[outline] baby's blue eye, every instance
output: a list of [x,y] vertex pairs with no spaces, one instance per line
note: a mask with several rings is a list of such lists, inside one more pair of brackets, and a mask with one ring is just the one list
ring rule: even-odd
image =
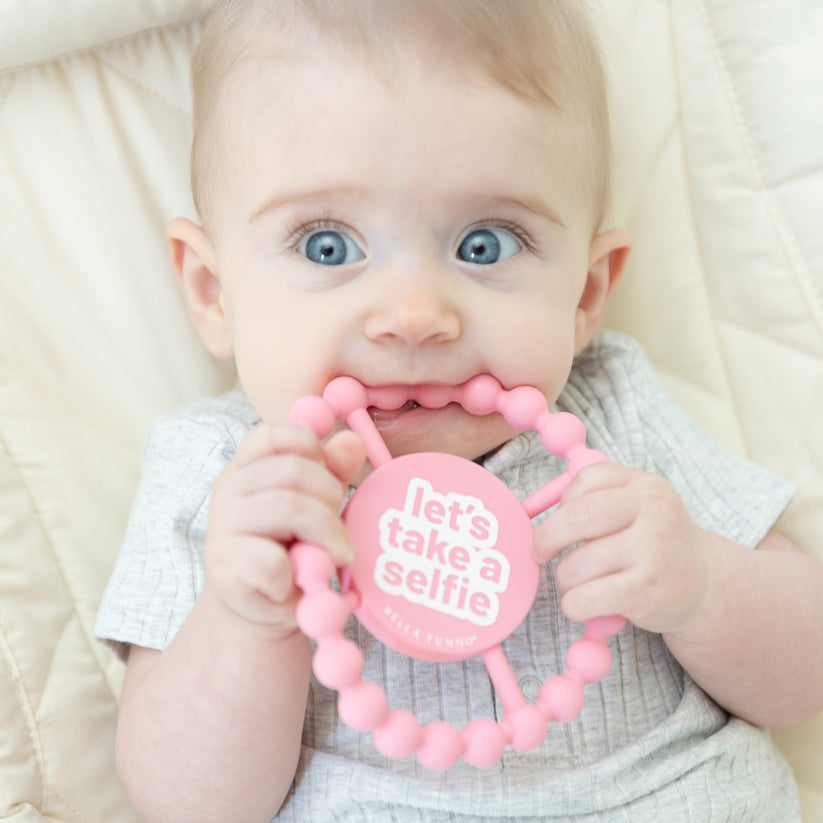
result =
[[323,229],[310,234],[300,243],[299,252],[312,262],[320,265],[337,266],[358,261],[364,259],[365,255],[356,243],[344,232],[328,229]]
[[490,265],[507,259],[518,253],[522,248],[521,244],[512,233],[504,229],[489,227],[485,227],[473,230],[463,239],[458,248],[457,257],[463,261],[481,265]]

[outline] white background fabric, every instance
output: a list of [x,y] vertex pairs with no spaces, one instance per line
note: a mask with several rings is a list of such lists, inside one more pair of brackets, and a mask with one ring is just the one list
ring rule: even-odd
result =
[[[167,260],[163,226],[176,213],[193,214],[188,191],[189,96],[187,67],[207,0],[6,0],[0,7],[0,655],[0,816],[22,821],[133,821],[117,784],[110,752],[121,666],[90,637],[97,603],[116,556],[139,467],[142,436],[155,416],[194,397],[223,390],[234,380],[230,371],[207,357],[190,329]],[[627,226],[636,239],[631,265],[610,312],[608,323],[641,339],[670,388],[696,419],[732,448],[795,480],[801,488],[782,525],[806,550],[823,558],[823,442],[819,422],[823,399],[823,236],[817,227],[823,196],[823,7],[815,0],[609,0],[599,5],[613,79],[617,169],[613,222]],[[806,821],[823,822],[823,719],[778,737],[801,783]]]

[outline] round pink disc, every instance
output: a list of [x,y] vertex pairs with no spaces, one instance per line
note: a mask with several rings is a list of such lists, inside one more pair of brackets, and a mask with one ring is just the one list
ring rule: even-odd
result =
[[533,528],[528,515],[514,494],[490,472],[470,461],[452,455],[436,453],[416,453],[394,459],[374,471],[355,492],[343,514],[357,550],[357,559],[343,574],[344,587],[352,588],[361,597],[356,617],[379,640],[407,656],[434,662],[456,661],[475,656],[506,639],[525,618],[536,596],[540,568],[532,556]]

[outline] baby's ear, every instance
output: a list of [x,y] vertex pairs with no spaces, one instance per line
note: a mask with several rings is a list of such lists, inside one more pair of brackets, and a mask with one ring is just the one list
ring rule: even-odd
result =
[[173,265],[181,285],[191,320],[208,350],[215,356],[221,358],[230,358],[234,356],[233,342],[230,328],[226,317],[221,283],[217,274],[213,247],[202,227],[185,218],[175,218],[170,222],[167,231]]
[[575,354],[579,354],[589,342],[599,327],[603,319],[611,292],[622,275],[632,242],[628,233],[621,229],[611,229],[595,235],[591,242],[589,256],[589,266],[585,287],[579,302],[575,319]]

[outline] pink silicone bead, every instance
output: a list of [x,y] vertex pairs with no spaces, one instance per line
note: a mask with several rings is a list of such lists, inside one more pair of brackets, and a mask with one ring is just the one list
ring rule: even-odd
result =
[[529,430],[536,427],[540,415],[547,410],[547,403],[545,398],[538,389],[528,386],[521,386],[509,391],[502,402],[502,413],[509,424],[522,430]]
[[568,412],[558,412],[552,414],[547,423],[543,424],[540,429],[541,441],[545,449],[551,453],[563,456],[576,444],[584,445],[586,436],[585,427],[578,418]]
[[386,695],[380,687],[368,681],[361,681],[355,685],[340,692],[338,700],[338,713],[345,723],[357,731],[366,731],[374,729],[386,720],[388,713],[388,704]]
[[321,439],[327,437],[331,432],[335,423],[335,415],[333,409],[322,397],[314,396],[306,396],[295,402],[290,411],[289,417],[291,421],[308,427]]
[[469,722],[460,733],[464,746],[463,757],[466,762],[477,767],[487,767],[498,761],[503,753],[507,744],[507,739],[500,725],[494,721],[485,718],[481,718]]
[[351,377],[342,376],[334,379],[329,383],[323,393],[323,397],[332,408],[337,419],[345,420],[354,410],[367,407],[367,393],[365,387],[357,380]]
[[363,405],[373,405],[383,409],[396,409],[402,406],[409,398],[408,388],[401,385],[399,386],[385,386],[368,390],[368,397],[367,402]]
[[577,674],[587,683],[593,683],[601,680],[608,674],[612,660],[612,655],[605,641],[588,637],[584,637],[575,641],[570,647],[567,653],[566,660],[568,670]]
[[562,723],[569,722],[578,716],[582,710],[584,704],[583,685],[580,681],[567,675],[558,675],[545,682],[540,690],[539,703],[545,714],[552,719]]
[[601,616],[585,621],[586,635],[596,639],[606,639],[621,632],[625,626],[627,621],[624,617],[617,615]]
[[320,584],[327,585],[335,571],[334,566],[327,552],[319,547],[303,543],[298,543],[291,548],[289,553],[294,573],[295,584],[303,590],[308,591]]
[[443,770],[452,766],[460,757],[463,751],[463,744],[459,732],[452,725],[442,722],[433,722],[423,727],[423,741],[417,752],[418,761],[427,768],[434,770]]
[[527,751],[533,749],[542,742],[546,735],[548,726],[548,721],[545,715],[537,705],[527,704],[508,714],[507,718],[511,732],[511,744],[514,749],[520,751]]
[[401,759],[414,753],[418,748],[423,740],[423,731],[416,717],[412,714],[404,710],[394,710],[389,713],[385,721],[374,730],[374,742],[379,751],[390,758]]
[[347,689],[359,683],[363,669],[363,656],[357,644],[343,637],[326,639],[318,644],[313,657],[313,670],[319,682],[328,688],[339,690]]
[[602,453],[593,449],[587,449],[581,445],[570,452],[568,456],[569,470],[574,475],[583,468],[590,465],[601,462],[607,462],[608,458]]
[[309,636],[318,639],[341,633],[350,613],[346,603],[341,596],[326,588],[301,599],[297,606],[296,613],[298,624],[303,632]]
[[445,406],[452,402],[456,393],[454,387],[446,385],[429,385],[420,391],[419,395],[419,399],[426,407],[437,409]]
[[460,402],[464,409],[470,413],[477,415],[485,415],[495,411],[497,399],[502,390],[500,383],[490,375],[479,375],[466,382],[462,388],[462,395]]

